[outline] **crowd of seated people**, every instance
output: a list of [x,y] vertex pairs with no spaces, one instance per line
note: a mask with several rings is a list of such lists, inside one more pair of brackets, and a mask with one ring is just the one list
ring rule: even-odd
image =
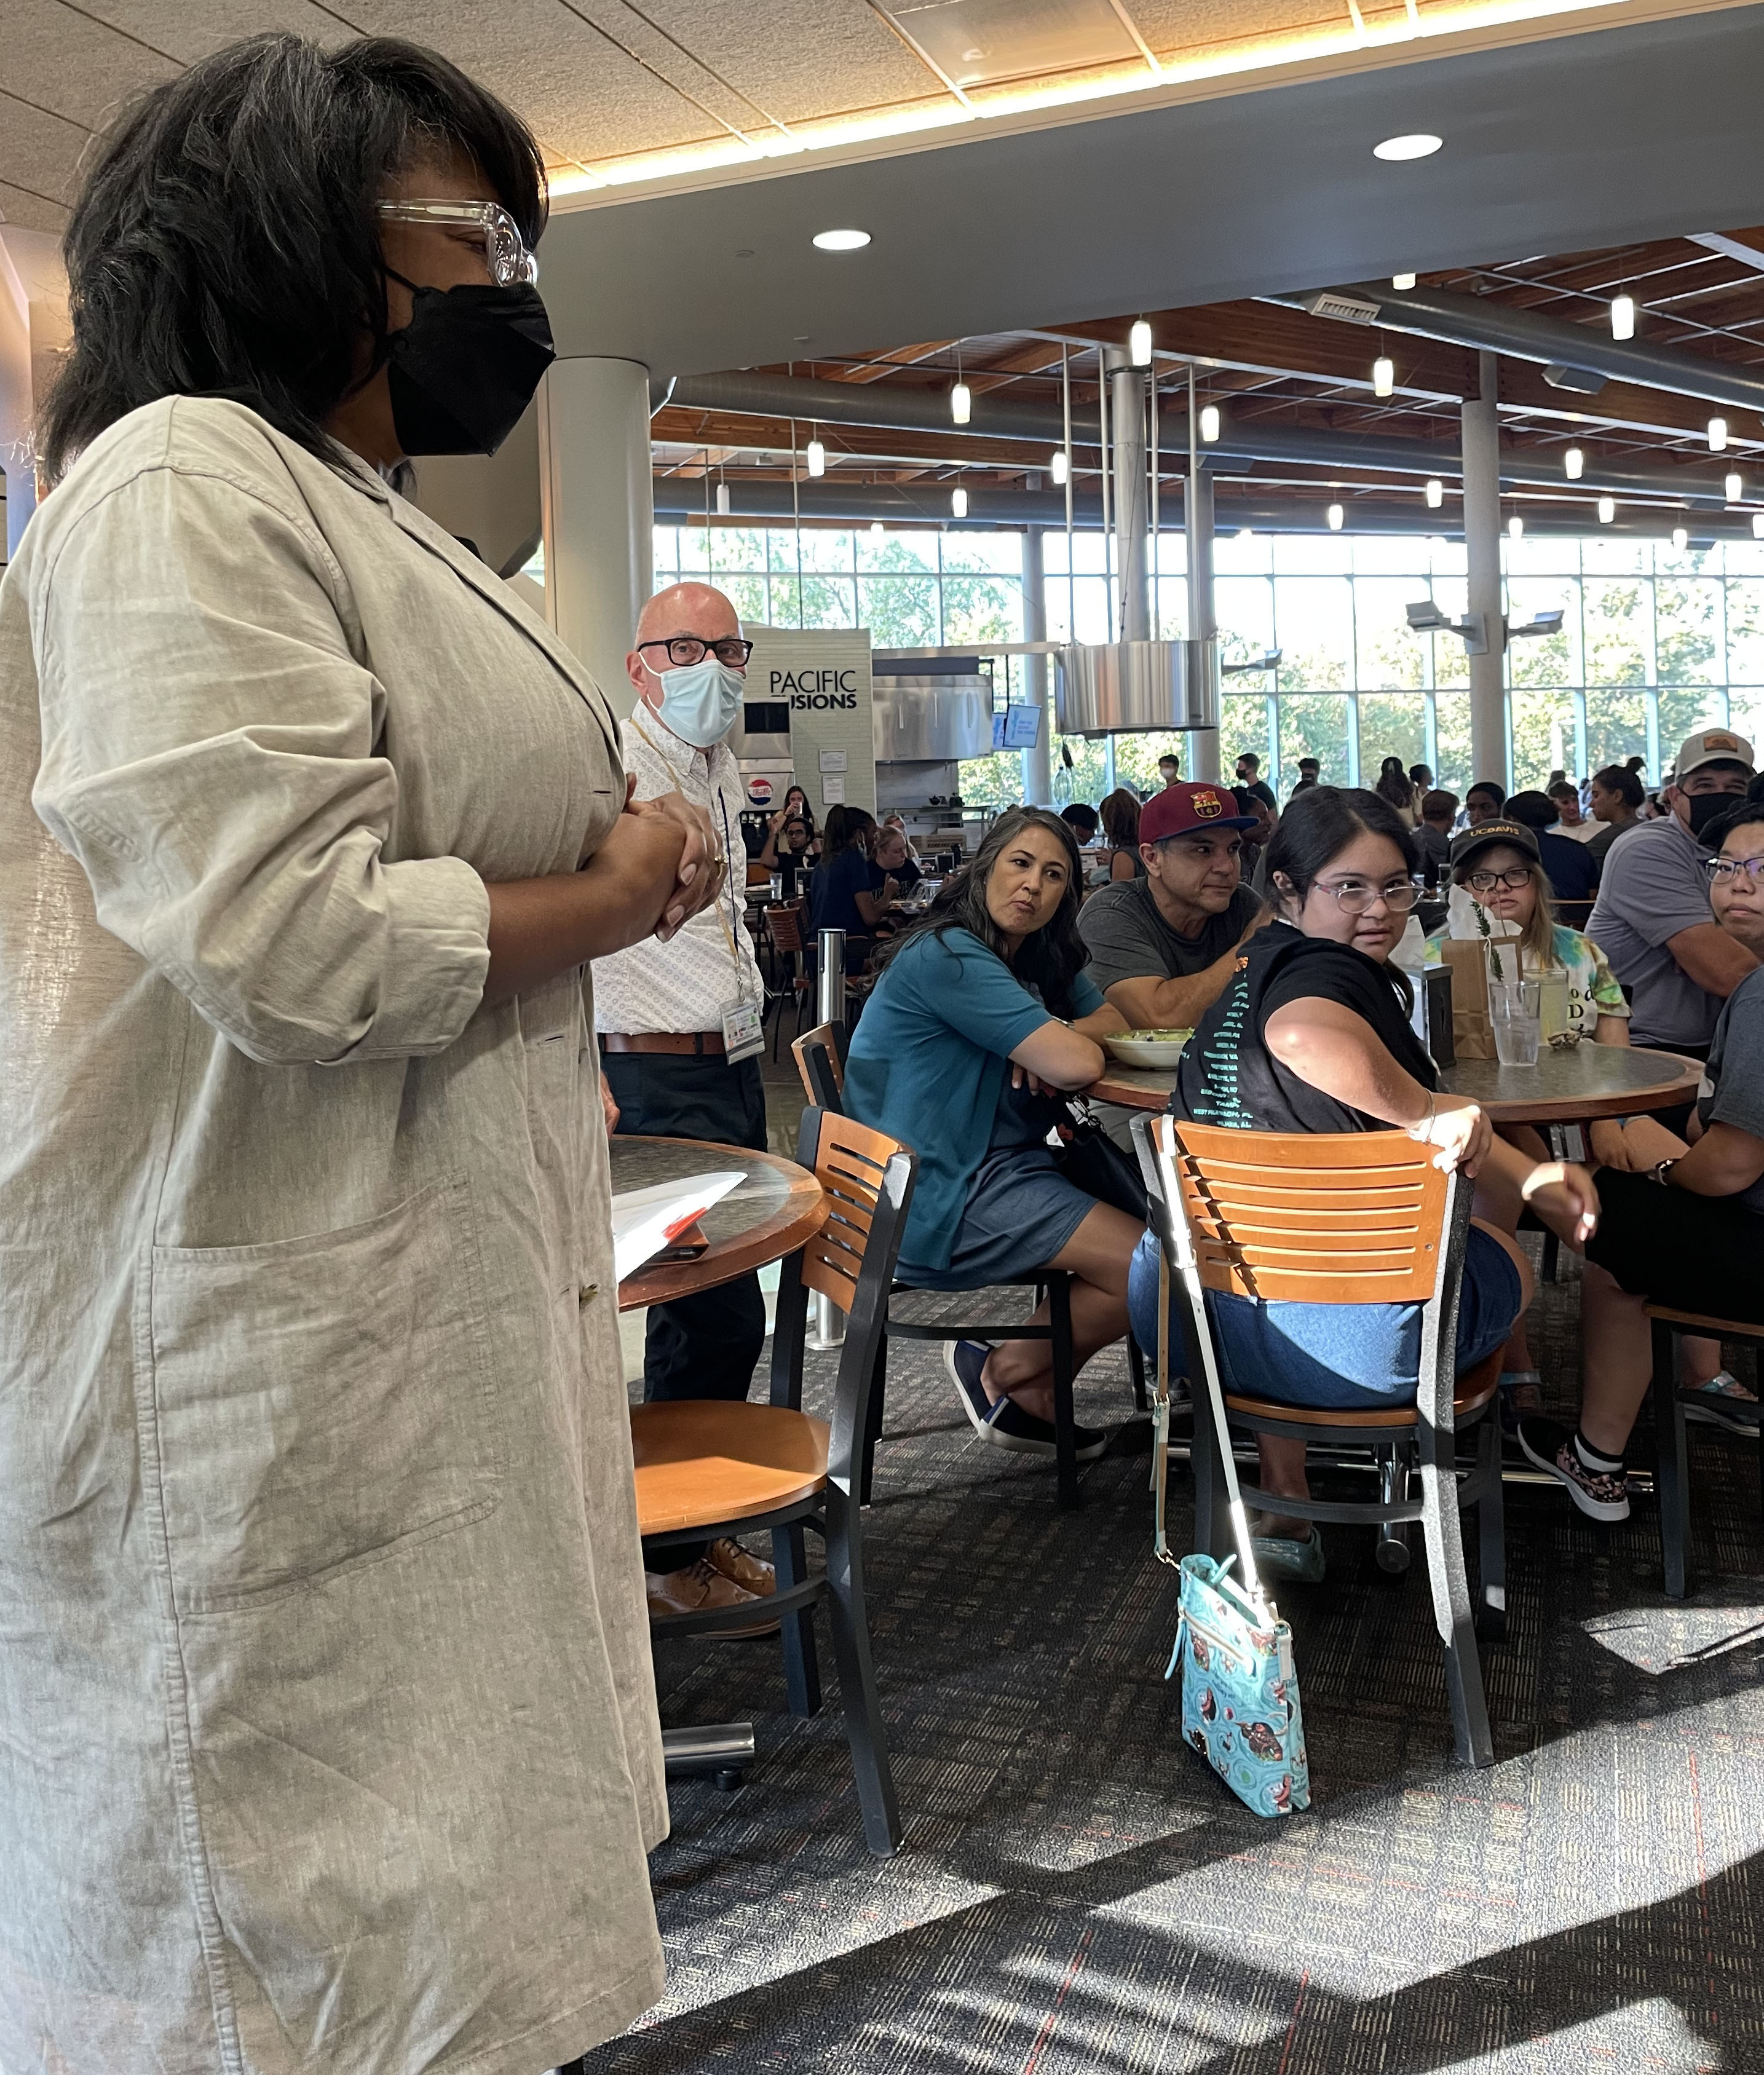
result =
[[[845,1098],[854,1115],[916,1147],[921,1170],[899,1270],[903,1282],[950,1290],[1069,1268],[1079,1366],[1133,1326],[1143,1345],[1155,1344],[1157,1260],[1142,1216],[1081,1187],[1061,1146],[1066,1095],[1099,1078],[1106,1035],[1128,1029],[1192,1029],[1171,1104],[1177,1116],[1260,1132],[1406,1129],[1475,1183],[1475,1211],[1457,1317],[1460,1370],[1501,1351],[1502,1419],[1515,1444],[1595,1519],[1627,1516],[1624,1451],[1650,1373],[1642,1303],[1764,1321],[1764,1286],[1750,1275],[1764,1211],[1764,803],[1750,802],[1751,748],[1727,731],[1704,730],[1683,745],[1671,781],[1650,799],[1634,761],[1526,793],[1479,781],[1459,801],[1426,767],[1385,759],[1376,791],[1323,785],[1313,760],[1277,816],[1247,757],[1232,787],[1166,778],[1146,802],[1120,788],[1101,807],[1012,810],[996,820],[971,862],[874,951],[874,986],[851,1039]],[[1412,1025],[1410,981],[1391,958],[1420,899],[1436,888],[1504,925],[1525,975],[1559,975],[1568,1025],[1586,1042],[1686,1051],[1708,1062],[1702,1095],[1687,1108],[1592,1124],[1585,1166],[1556,1158],[1536,1129],[1492,1124],[1478,1104],[1446,1094]],[[1418,1331],[1415,1307],[1286,1305],[1210,1298],[1225,1380],[1298,1405],[1349,1406],[1413,1402]],[[1582,1256],[1585,1380],[1576,1423],[1551,1423],[1525,1328],[1533,1270],[1515,1235],[1526,1212]],[[948,1373],[967,1417],[993,1443],[1029,1454],[1054,1452],[1048,1343],[1004,1340],[947,1348]],[[825,831],[824,913],[844,902],[848,934],[872,938],[910,864],[904,832],[881,831],[859,810],[833,810]],[[1758,1400],[1722,1369],[1717,1342],[1680,1342],[1693,1418],[1755,1433]],[[1323,1541],[1306,1522],[1273,1514],[1254,1524],[1270,1576],[1322,1576]],[[1269,1436],[1261,1441],[1263,1489],[1296,1497],[1306,1492],[1303,1446]],[[1104,830],[1106,866],[1087,894],[1083,848]],[[1083,1427],[1080,1456],[1098,1453],[1104,1435]]]

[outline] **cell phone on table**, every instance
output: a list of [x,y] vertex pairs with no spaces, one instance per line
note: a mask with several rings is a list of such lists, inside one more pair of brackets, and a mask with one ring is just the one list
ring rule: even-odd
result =
[[671,1244],[659,1252],[653,1258],[659,1263],[676,1263],[695,1261],[708,1251],[710,1244],[699,1224],[694,1221],[681,1230]]

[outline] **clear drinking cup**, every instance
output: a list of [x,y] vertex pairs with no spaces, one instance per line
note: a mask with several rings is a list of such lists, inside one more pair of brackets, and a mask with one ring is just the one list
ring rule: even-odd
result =
[[1540,984],[1536,980],[1490,984],[1489,1004],[1498,1062],[1505,1066],[1534,1066],[1538,1061],[1541,1034]]

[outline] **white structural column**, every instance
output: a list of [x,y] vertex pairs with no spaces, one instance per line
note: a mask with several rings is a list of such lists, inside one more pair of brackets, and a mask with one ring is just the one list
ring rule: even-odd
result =
[[[1025,801],[1029,805],[1053,805],[1051,740],[1054,716],[1048,694],[1050,658],[1044,654],[1023,657],[1028,699],[1042,710],[1036,747],[1021,752]],[[1046,640],[1044,542],[1042,528],[1031,526],[1025,528],[1022,538],[1021,569],[1025,641],[1041,642]]]
[[1486,637],[1486,652],[1469,655],[1472,781],[1490,779],[1509,787],[1505,698],[1505,627],[1501,597],[1497,356],[1484,352],[1479,355],[1479,396],[1462,406],[1462,453],[1464,510],[1468,571],[1468,611],[1472,618],[1480,616]]
[[540,390],[539,427],[540,484],[548,616],[558,635],[584,663],[622,717],[636,700],[623,670],[640,610],[652,590],[653,511],[648,369],[623,359],[582,358],[559,360],[549,370]]
[[1120,640],[1141,642],[1150,638],[1148,556],[1149,509],[1146,448],[1146,375],[1131,366],[1123,349],[1105,349],[1111,383],[1110,409],[1113,440],[1114,529],[1115,555],[1120,599]]
[[5,476],[7,559],[14,553],[35,504],[35,476],[29,445],[33,411],[33,379],[29,309],[23,288],[3,246],[0,246],[0,470]]
[[[1205,653],[1215,673],[1217,669],[1217,628],[1215,609],[1214,568],[1215,516],[1213,479],[1204,463],[1194,456],[1183,491],[1188,630],[1190,640],[1206,643]],[[1218,782],[1221,775],[1220,714],[1215,674],[1210,694],[1211,726],[1190,733],[1190,768],[1183,774],[1194,779]]]

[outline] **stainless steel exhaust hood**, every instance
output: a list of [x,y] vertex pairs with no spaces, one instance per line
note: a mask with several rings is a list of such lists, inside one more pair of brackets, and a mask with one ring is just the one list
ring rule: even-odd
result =
[[1074,645],[1058,651],[1056,692],[1058,726],[1061,734],[1090,735],[1114,732],[1190,731],[1218,727],[1219,707],[1218,646],[1212,641],[1137,640],[1095,645]]

